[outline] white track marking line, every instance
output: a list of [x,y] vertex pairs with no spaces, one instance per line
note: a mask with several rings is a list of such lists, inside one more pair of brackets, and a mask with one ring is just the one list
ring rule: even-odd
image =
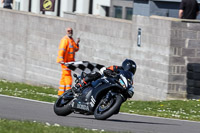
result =
[[139,116],[152,118],[163,119],[165,119],[177,121],[190,122],[196,123],[200,123],[200,122],[196,121],[184,120],[177,119],[169,118],[160,117],[154,116],[141,115],[137,114],[132,114],[121,112],[119,113],[121,114],[128,115]]
[[55,104],[53,103],[47,102],[35,100],[24,98],[12,96],[4,95],[0,94],[0,96],[5,97],[11,98],[24,100],[29,101],[38,102],[38,103],[51,104]]

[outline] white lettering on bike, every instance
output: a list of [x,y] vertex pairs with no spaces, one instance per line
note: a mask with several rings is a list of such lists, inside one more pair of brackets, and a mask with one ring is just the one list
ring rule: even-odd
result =
[[96,102],[96,101],[92,95],[91,98],[91,102],[90,103],[91,107],[95,107],[94,106]]
[[84,110],[85,110],[89,111],[89,107],[87,105],[77,104],[77,108]]

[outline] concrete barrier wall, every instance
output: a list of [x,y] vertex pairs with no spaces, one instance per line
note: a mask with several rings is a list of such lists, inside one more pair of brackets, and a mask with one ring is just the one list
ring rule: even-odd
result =
[[93,17],[89,15],[77,15],[77,23],[76,28],[79,33],[78,33],[81,37],[82,39],[80,53],[78,53],[78,58],[81,60],[89,60],[103,64],[107,65],[107,66],[115,64],[116,65],[121,65],[121,62],[126,58],[130,57],[130,51],[128,48],[132,46],[132,23],[131,21],[121,20],[114,20],[111,18]]
[[186,67],[188,63],[200,63],[200,53],[199,55],[200,47],[200,25],[199,21],[193,21],[183,20],[182,22],[174,21],[172,21],[171,31],[170,52],[169,73],[169,81],[168,79],[169,84],[168,91],[168,97],[184,97],[185,95],[187,85],[186,83],[187,77],[186,75],[187,71],[187,67]]
[[[170,39],[171,25],[171,21],[146,17],[139,16],[134,16],[133,19],[133,36],[133,41],[132,54],[131,58],[135,59],[138,65],[138,69],[137,74],[135,79],[136,87],[135,87],[138,92],[137,98],[141,98],[145,100],[147,98],[153,100],[157,98],[160,99],[166,99],[167,97],[168,85],[168,77],[170,49]],[[141,45],[139,48],[137,45],[137,40],[138,28],[141,28],[142,33],[141,34]]]
[[60,75],[60,66],[56,62],[57,53],[58,49],[58,45],[61,37],[65,34],[65,30],[66,26],[71,26],[69,27],[75,28],[75,22],[70,20],[54,17],[40,15],[30,14],[32,13],[14,11],[10,10],[0,9],[0,55],[0,78],[16,81],[23,82],[40,85],[45,85],[58,86]]
[[[188,62],[199,62],[200,58],[200,51],[198,46],[200,34],[198,27],[199,27],[199,23],[182,22],[178,19],[163,18],[138,16],[134,16],[132,21],[103,17],[79,14],[69,14],[65,13],[65,18],[54,17],[50,16],[31,14],[32,13],[14,11],[12,10],[0,9],[0,78],[9,80],[29,83],[39,85],[49,85],[57,87],[59,82],[61,71],[59,64],[56,63],[56,59],[60,40],[65,34],[65,27],[72,27],[75,31],[74,38],[81,37],[80,50],[76,55],[76,60],[86,60],[102,64],[108,66],[113,65],[121,65],[121,63],[124,59],[129,58],[136,61],[138,68],[134,79],[135,89],[135,94],[133,99],[142,100],[164,100],[172,98],[185,98],[186,90],[186,66]],[[141,44],[140,48],[137,45],[137,40],[138,28],[142,28]]]

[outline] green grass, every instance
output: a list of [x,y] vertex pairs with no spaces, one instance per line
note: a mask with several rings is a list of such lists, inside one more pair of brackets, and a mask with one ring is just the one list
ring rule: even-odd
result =
[[[161,101],[131,101],[129,100],[122,104],[120,111],[129,113],[145,115],[156,116],[160,117],[171,118],[187,120],[200,121],[200,100],[181,100]],[[2,94],[26,98],[43,101],[50,102],[54,102],[57,98],[57,90],[53,88],[47,87],[41,87],[28,85],[26,84],[9,82],[5,80],[0,80],[0,94]]]
[[187,120],[200,121],[200,100],[172,100],[170,101],[128,101],[124,103],[123,104],[120,111],[122,112],[126,112],[131,113],[143,115],[155,116],[169,118],[180,119]]
[[75,127],[67,127],[61,126],[57,124],[52,125],[48,123],[42,123],[36,122],[22,121],[10,120],[0,119],[0,132],[3,133],[103,133],[110,133],[112,132],[101,131],[99,130],[95,131],[81,128]]
[[31,99],[43,101],[50,102],[54,102],[57,98],[57,90],[54,88],[49,87],[45,86],[44,87],[38,86],[34,86],[26,84],[13,82],[8,81],[4,80],[0,80],[0,94],[2,94],[12,96],[21,97]]

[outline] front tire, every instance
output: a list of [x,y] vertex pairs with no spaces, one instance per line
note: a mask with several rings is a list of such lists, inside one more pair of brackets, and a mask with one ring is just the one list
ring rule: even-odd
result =
[[110,117],[118,111],[123,101],[123,99],[121,95],[115,95],[115,96],[111,98],[108,102],[105,103],[106,97],[103,97],[97,106],[94,112],[94,115],[95,119],[102,120],[104,120]]
[[70,104],[72,100],[73,99],[68,100],[64,99],[63,96],[64,95],[69,95],[69,96],[73,95],[71,91],[71,90],[68,91],[63,94],[63,95],[58,98],[54,105],[54,110],[55,114],[57,114],[59,116],[64,116],[68,115],[72,113],[71,105]]

